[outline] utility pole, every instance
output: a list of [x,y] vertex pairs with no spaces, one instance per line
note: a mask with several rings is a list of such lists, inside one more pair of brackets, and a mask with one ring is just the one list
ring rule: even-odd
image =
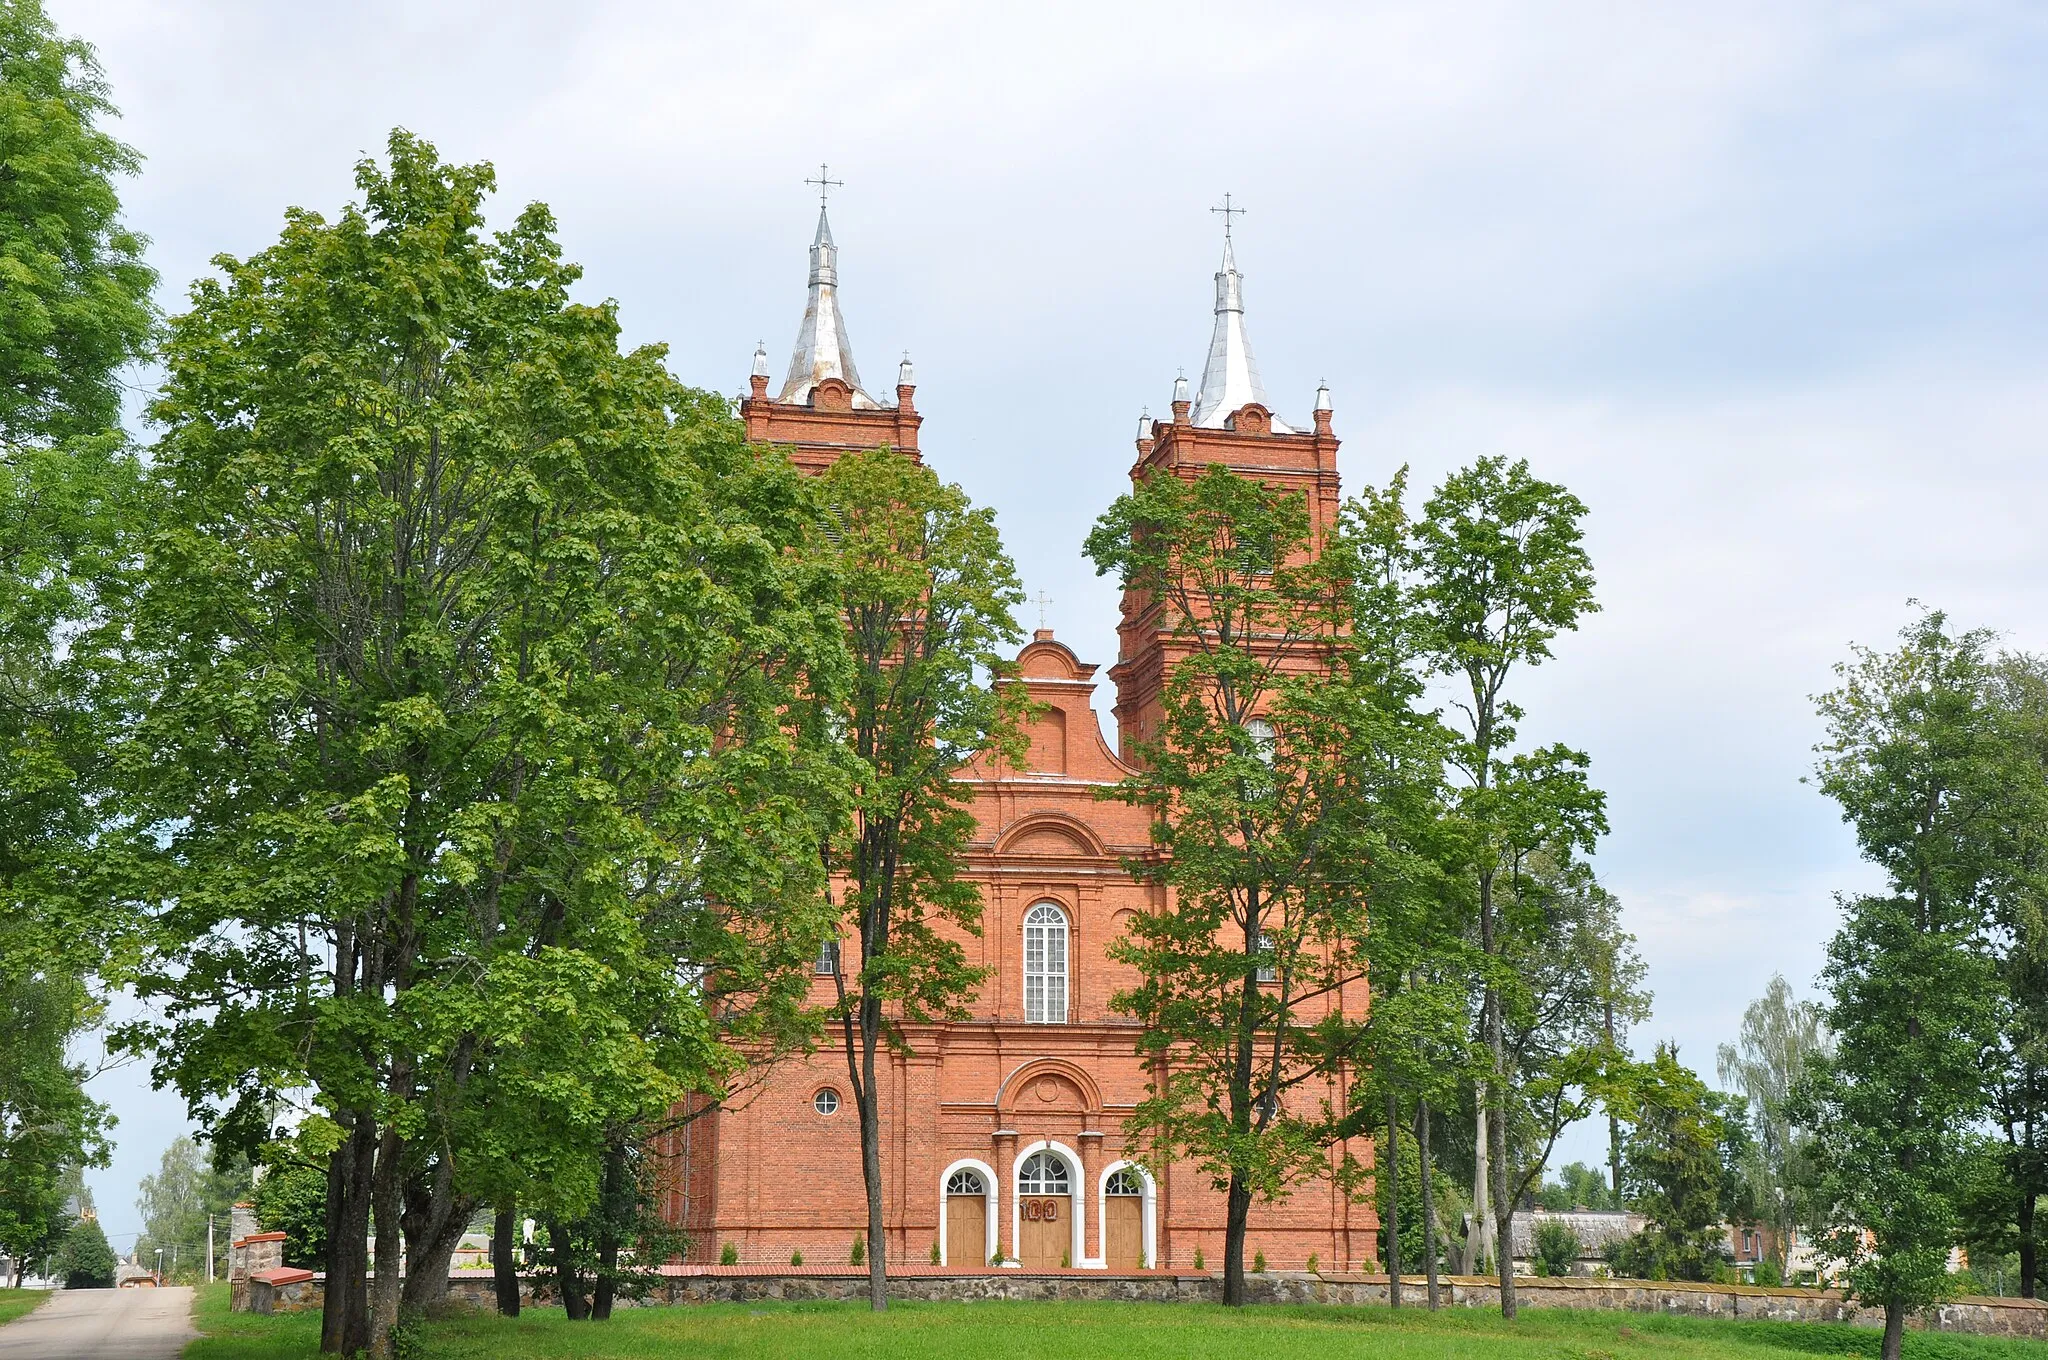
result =
[[208,1216],[206,1281],[210,1284],[215,1281],[215,1265],[214,1256],[215,1252],[214,1215],[210,1212]]

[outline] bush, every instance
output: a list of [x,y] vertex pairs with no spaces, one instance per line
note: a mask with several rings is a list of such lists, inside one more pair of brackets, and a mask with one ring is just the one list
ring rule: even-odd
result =
[[63,1279],[66,1289],[112,1288],[114,1281],[116,1260],[106,1237],[96,1218],[87,1217],[80,1220],[70,1227],[50,1259],[48,1269],[50,1276]]
[[1752,1281],[1755,1285],[1766,1287],[1781,1287],[1784,1282],[1783,1274],[1777,1262],[1768,1258],[1757,1262],[1753,1270]]
[[268,1166],[251,1197],[260,1229],[285,1232],[283,1259],[287,1265],[320,1271],[325,1269],[327,1176],[320,1167],[303,1162],[293,1161]]
[[1583,1251],[1582,1243],[1568,1223],[1546,1218],[1535,1225],[1533,1245],[1535,1273],[1540,1276],[1562,1276],[1572,1274]]
[[803,1254],[800,1249],[792,1252],[790,1264],[796,1267],[801,1267],[804,1263]]
[[862,1265],[866,1263],[866,1248],[864,1235],[857,1234],[852,1245],[849,1260],[852,1265]]
[[1203,1253],[1198,1246],[1193,1255],[1192,1268],[1197,1271],[1201,1271],[1205,1269],[1205,1263]]
[[1265,1273],[1267,1269],[1267,1263],[1262,1251],[1258,1251],[1254,1253],[1253,1273]]
[[1319,1273],[1319,1255],[1312,1251],[1307,1259],[1306,1269],[1310,1274]]
[[739,1256],[736,1245],[731,1242],[727,1242],[722,1245],[719,1260],[719,1264],[723,1266],[733,1266],[739,1264]]
[[931,1246],[929,1255],[930,1263],[935,1266],[942,1264],[942,1256],[940,1247],[936,1239]]

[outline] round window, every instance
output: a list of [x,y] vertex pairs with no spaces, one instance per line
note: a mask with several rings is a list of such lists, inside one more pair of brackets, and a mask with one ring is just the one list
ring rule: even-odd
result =
[[829,1088],[821,1088],[814,1095],[812,1103],[817,1113],[828,1116],[836,1113],[840,1105],[840,1100],[836,1092]]

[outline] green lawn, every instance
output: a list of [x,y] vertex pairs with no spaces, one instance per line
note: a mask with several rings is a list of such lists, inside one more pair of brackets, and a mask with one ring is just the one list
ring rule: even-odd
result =
[[33,1310],[49,1296],[49,1291],[34,1289],[16,1289],[0,1288],[0,1324],[4,1324]]
[[[531,1310],[516,1321],[487,1316],[428,1325],[426,1353],[438,1360],[656,1359],[758,1360],[1049,1360],[1053,1357],[1102,1357],[1127,1360],[1337,1360],[1347,1357],[1386,1357],[1390,1360],[1621,1360],[1653,1356],[1663,1360],[1766,1360],[1816,1355],[1875,1357],[1879,1339],[1876,1331],[1818,1324],[1742,1323],[1590,1312],[1528,1311],[1513,1325],[1480,1310],[1428,1314],[1419,1309],[1259,1307],[1239,1311],[1208,1305],[983,1302],[898,1305],[879,1318],[849,1304],[723,1305],[625,1309],[605,1324],[569,1324],[559,1310]],[[317,1314],[262,1319],[229,1313],[224,1284],[201,1289],[197,1323],[206,1336],[186,1350],[186,1360],[299,1360],[317,1353]],[[1905,1356],[1918,1360],[2040,1360],[2045,1351],[2036,1343],[1908,1333]]]

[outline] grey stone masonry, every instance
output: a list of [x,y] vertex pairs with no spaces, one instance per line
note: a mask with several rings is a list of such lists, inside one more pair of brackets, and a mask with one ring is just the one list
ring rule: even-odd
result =
[[[1868,1328],[1882,1327],[1882,1312],[1851,1304],[1839,1291],[1669,1282],[1527,1277],[1517,1279],[1518,1303],[1528,1308],[1573,1308],[1717,1318],[1839,1323]],[[1159,1271],[1115,1273],[1089,1269],[1042,1271],[908,1267],[889,1273],[892,1297],[924,1301],[1013,1300],[1087,1300],[1144,1303],[1213,1302],[1221,1299],[1220,1275]],[[844,1266],[783,1268],[693,1266],[672,1268],[640,1307],[729,1302],[854,1300],[865,1298],[867,1275]],[[1939,1331],[2048,1340],[2048,1301],[1971,1296],[1946,1303],[1908,1324]],[[1272,1272],[1247,1276],[1253,1304],[1384,1305],[1389,1302],[1389,1283],[1384,1275]],[[452,1275],[446,1308],[486,1311],[496,1306],[490,1273],[466,1270]],[[1497,1308],[1498,1284],[1489,1277],[1440,1276],[1449,1307]],[[522,1297],[541,1306],[552,1301],[551,1280],[531,1276],[522,1278]],[[295,1288],[289,1307],[319,1308],[320,1284]],[[1420,1307],[1424,1293],[1421,1281],[1404,1279],[1404,1303]]]

